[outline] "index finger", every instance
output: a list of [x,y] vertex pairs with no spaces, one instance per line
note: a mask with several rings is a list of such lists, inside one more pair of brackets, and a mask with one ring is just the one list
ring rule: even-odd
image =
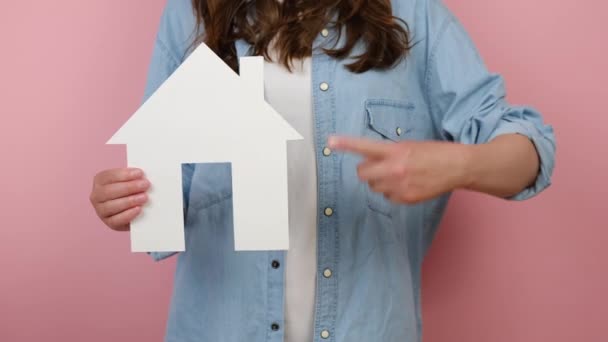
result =
[[389,144],[385,142],[378,141],[367,139],[337,136],[333,136],[328,139],[329,147],[336,150],[359,154],[371,158],[381,158],[387,155]]
[[105,185],[114,183],[123,182],[134,180],[143,177],[143,170],[136,168],[118,168],[116,169],[105,170],[97,174],[96,179],[97,184],[101,185]]

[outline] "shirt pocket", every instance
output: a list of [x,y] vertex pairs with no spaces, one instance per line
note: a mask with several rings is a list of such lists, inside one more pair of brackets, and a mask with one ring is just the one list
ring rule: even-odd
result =
[[[365,102],[365,111],[367,123],[364,135],[368,138],[376,140],[383,140],[397,143],[406,140],[422,140],[427,138],[426,122],[417,115],[414,104],[406,101],[382,99],[370,99]],[[396,206],[391,202],[385,198],[383,194],[374,192],[367,187],[367,200],[369,208],[377,212],[390,217],[392,209]]]

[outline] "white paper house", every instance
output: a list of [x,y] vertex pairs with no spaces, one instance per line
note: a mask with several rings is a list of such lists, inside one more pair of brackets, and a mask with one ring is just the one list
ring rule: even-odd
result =
[[287,144],[287,140],[303,139],[273,108],[264,101],[262,57],[244,57],[240,59],[240,77],[204,44],[200,44],[183,63],[110,139],[107,144],[127,144],[128,166],[142,168],[153,186],[148,193],[149,199],[142,214],[131,223],[131,246],[133,252],[164,251],[185,251],[181,170],[181,163],[232,162],[232,179],[235,250],[275,250],[288,248]]

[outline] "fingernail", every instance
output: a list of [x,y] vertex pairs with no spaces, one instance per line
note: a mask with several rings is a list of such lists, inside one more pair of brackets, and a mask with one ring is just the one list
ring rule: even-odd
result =
[[147,195],[145,194],[140,194],[136,196],[136,202],[141,203],[146,202],[147,200]]
[[143,175],[143,171],[140,169],[132,169],[130,172],[130,176],[134,178],[141,177]]
[[138,182],[139,189],[140,188],[142,189],[147,188],[150,184],[151,183],[147,180],[145,179]]

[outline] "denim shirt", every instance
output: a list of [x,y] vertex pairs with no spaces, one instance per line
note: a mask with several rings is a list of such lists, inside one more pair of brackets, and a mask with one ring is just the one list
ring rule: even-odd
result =
[[[410,140],[438,140],[474,144],[485,143],[502,134],[516,133],[529,137],[537,149],[540,159],[540,171],[535,183],[510,199],[524,201],[548,187],[554,166],[555,141],[552,128],[544,123],[538,112],[529,107],[511,105],[505,101],[505,90],[502,77],[488,71],[467,32],[440,0],[393,0],[393,14],[407,22],[415,44],[408,57],[390,70],[373,70],[360,74],[351,73],[343,66],[350,61],[329,58],[318,48],[344,42],[330,26],[328,35],[319,33],[313,45],[312,68],[312,87],[318,180],[317,245],[317,276],[314,319],[314,340],[319,342],[392,341],[421,341],[420,283],[423,258],[433,238],[449,198],[449,194],[415,205],[394,204],[359,181],[355,170],[361,157],[333,152],[327,156],[322,153],[329,135],[340,134],[396,142]],[[186,251],[178,254],[174,285],[165,340],[169,342],[257,342],[284,341],[284,251],[235,252],[233,238],[230,164],[184,164],[183,175]],[[162,16],[151,63],[145,97],[149,97],[186,57],[193,38],[195,20],[189,0],[169,0]],[[239,40],[236,45],[238,56],[249,55],[249,44]],[[156,261],[177,253],[150,253]],[[274,208],[263,206],[264,195],[260,194],[261,209],[272,215]],[[324,216],[324,208],[333,208],[333,215]],[[353,56],[364,50],[361,46],[355,46]]]

